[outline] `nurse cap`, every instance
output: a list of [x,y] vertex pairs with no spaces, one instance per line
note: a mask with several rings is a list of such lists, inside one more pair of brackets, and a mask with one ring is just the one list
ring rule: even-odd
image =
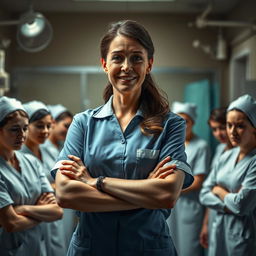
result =
[[56,104],[58,105],[47,105],[47,107],[49,110],[53,118],[54,119],[58,118],[61,114],[67,111],[68,111],[67,108],[60,104]]
[[49,112],[49,111],[45,104],[39,101],[32,101],[28,102],[24,104],[23,105],[24,108],[28,114],[29,116],[29,120],[33,115],[33,114],[40,110],[45,110]]
[[235,110],[236,109],[241,111],[246,114],[249,120],[250,120],[254,127],[256,127],[256,102],[250,95],[246,94],[238,98],[229,104],[227,111]]
[[184,113],[190,116],[193,121],[195,121],[197,116],[196,112],[197,108],[197,106],[193,103],[183,103],[176,101],[174,101],[172,105],[172,111],[177,114],[180,113]]
[[22,110],[22,111],[26,112],[21,102],[15,99],[16,98],[10,98],[5,96],[1,96],[3,97],[0,97],[0,122],[8,115],[18,110]]

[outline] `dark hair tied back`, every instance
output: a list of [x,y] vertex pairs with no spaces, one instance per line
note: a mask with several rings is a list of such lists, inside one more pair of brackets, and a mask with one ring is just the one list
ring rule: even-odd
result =
[[50,112],[45,109],[41,109],[37,111],[31,116],[30,120],[29,118],[29,123],[31,123],[39,120],[43,118],[48,115],[50,115]]
[[[144,134],[149,135],[155,135],[160,134],[163,128],[163,122],[167,113],[169,112],[169,104],[166,95],[157,87],[150,74],[147,74],[142,86],[142,91],[141,95],[140,102],[144,116],[144,119],[141,124],[141,129]],[[106,61],[110,45],[113,39],[119,35],[131,38],[137,41],[144,47],[147,52],[149,60],[153,59],[154,53],[154,46],[151,38],[147,30],[140,24],[135,21],[129,20],[124,20],[112,24],[107,32],[103,37],[100,45],[101,57]],[[106,86],[103,95],[105,102],[107,102],[113,93],[112,84],[111,86],[110,81]]]

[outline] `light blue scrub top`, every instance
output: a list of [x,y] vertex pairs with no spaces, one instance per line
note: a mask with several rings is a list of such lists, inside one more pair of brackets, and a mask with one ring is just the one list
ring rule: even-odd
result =
[[[3,208],[9,205],[34,205],[42,193],[47,192],[53,192],[53,191],[49,183],[36,158],[30,155],[15,151],[15,154],[19,162],[21,170],[20,172],[15,169],[11,166],[0,156],[0,208]],[[17,232],[7,232],[2,228],[0,228],[0,256],[16,256],[35,255],[42,256],[45,249],[44,238],[41,224],[32,228]]]
[[[44,227],[46,234],[45,243],[46,241],[46,246],[47,256],[64,255],[66,254],[68,245],[67,244],[65,238],[65,231],[63,219],[59,219],[61,220],[51,221],[53,222],[41,223]],[[54,179],[51,177],[50,172],[51,169],[54,164],[52,158],[48,152],[45,148],[40,146],[42,161],[40,161],[28,147],[24,144],[21,149],[22,152],[35,156],[43,171],[46,175],[50,183],[54,183]]]
[[[57,220],[57,224],[59,227],[61,234],[57,235],[59,236],[59,241],[58,243],[63,245],[61,246],[67,249],[69,244],[74,230],[77,223],[77,218],[75,212],[75,210],[64,208],[63,211],[63,216],[62,220]],[[47,173],[50,175],[50,171],[53,167],[55,165],[56,161],[58,158],[60,151],[49,139],[47,139],[44,144],[40,144],[40,149],[42,153],[44,162],[44,166]],[[51,180],[54,181],[54,180],[51,176]],[[54,243],[57,244],[57,242]]]
[[225,151],[225,147],[228,146],[224,143],[219,143],[216,148],[214,154],[214,155],[211,161],[211,171],[216,163],[217,164],[221,156]]
[[[236,164],[236,161],[240,151],[239,147],[227,151],[223,154],[218,162],[204,183],[200,195],[200,200],[204,205],[217,211],[217,214],[212,225],[211,238],[209,242],[209,256],[239,256],[244,255],[248,256],[255,255],[256,249],[256,199],[256,148],[248,154],[244,158]],[[219,185],[231,192],[227,195],[226,195],[223,201],[211,192],[212,188],[216,185]],[[227,214],[224,210],[225,206],[233,212]]]
[[[178,169],[183,170],[185,174],[184,188],[189,186],[193,181],[190,168],[186,162],[186,156],[184,148],[185,130],[185,123],[183,119],[172,113],[168,114],[164,123],[164,129],[158,137],[148,136],[143,135],[139,125],[143,117],[142,112],[139,110],[135,116],[130,122],[126,129],[123,133],[111,107],[112,103],[112,97],[105,105],[93,110],[88,110],[75,116],[73,121],[69,129],[65,143],[58,160],[68,159],[68,155],[70,154],[80,157],[87,167],[92,177],[97,177],[101,175],[124,179],[146,179],[149,173],[154,169],[158,162],[168,156],[171,156],[173,160],[169,163],[175,163]],[[84,256],[88,255],[99,256],[105,255],[118,256],[132,255],[165,256],[176,255],[176,253],[169,235],[166,219],[170,215],[170,210],[166,209],[151,210],[149,209],[136,209],[138,210],[104,212],[80,212],[80,220],[70,244],[68,255]],[[51,172],[55,177],[56,169]]]
[[[179,256],[193,256],[191,255],[199,256],[204,254],[204,250],[199,241],[199,237],[202,226],[204,215],[205,209],[199,201],[199,195],[200,191],[198,189],[197,191],[193,191],[182,194],[178,200],[173,210],[171,215],[168,219],[167,222],[169,226],[171,236],[172,236]],[[199,137],[195,135],[194,137],[186,147],[185,151],[187,155],[187,160],[191,168],[193,175],[198,175],[202,174],[207,175],[209,171],[210,155],[210,150],[208,145],[206,141]]]
[[[210,167],[211,171],[218,162],[221,156],[225,151],[225,147],[228,146],[224,143],[219,143],[216,148],[214,154],[214,155],[211,162],[211,169]],[[209,207],[208,216],[208,239],[210,239],[212,227],[212,224],[216,215],[216,211],[214,209],[210,208]]]

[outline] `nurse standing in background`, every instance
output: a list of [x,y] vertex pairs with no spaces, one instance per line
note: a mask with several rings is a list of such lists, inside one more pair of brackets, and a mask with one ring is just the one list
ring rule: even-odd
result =
[[[40,145],[40,147],[43,151],[46,156],[47,154],[47,162],[44,162],[44,165],[48,172],[53,168],[64,143],[68,129],[72,121],[73,117],[72,113],[65,107],[60,104],[55,105],[46,105],[51,114],[53,119],[49,136],[45,143]],[[74,210],[65,208],[62,221],[63,220],[65,241],[62,241],[66,244],[69,244],[72,235],[77,222],[77,219]],[[52,183],[54,187],[55,189],[55,183]]]
[[196,105],[191,103],[174,102],[172,106],[172,111],[182,117],[186,122],[186,130],[185,151],[187,155],[187,160],[194,176],[194,182],[189,188],[182,190],[181,195],[176,204],[167,222],[169,226],[171,235],[173,239],[179,256],[189,256],[194,255],[199,256],[204,254],[204,250],[200,243],[199,238],[205,212],[205,207],[203,207],[199,201],[199,193],[204,179],[208,172],[209,168],[210,152],[207,142],[193,133],[192,129],[196,119]]
[[250,95],[243,95],[230,104],[227,111],[227,133],[232,144],[235,148],[229,150],[224,153],[204,183],[200,195],[200,200],[204,205],[217,211],[217,214],[212,225],[211,238],[210,236],[208,255],[213,256],[223,255],[224,256],[248,256],[255,255],[256,247],[255,238],[256,240],[256,224],[255,220],[256,212],[256,122],[256,102]]
[[27,135],[28,123],[28,116],[20,102],[15,99],[4,96],[0,98],[0,252],[1,256],[22,256],[29,255],[46,256],[45,238],[40,223],[53,221],[62,217],[62,209],[57,205],[53,191],[43,171],[36,158],[28,154],[24,154],[18,151],[21,147]]
[[219,143],[216,148],[215,151],[214,155],[211,162],[211,170],[222,154],[233,147],[228,137],[227,131],[226,128],[226,115],[227,109],[225,108],[218,108],[212,110],[209,118],[208,123],[212,131],[213,136],[214,136]]
[[[212,170],[214,166],[219,160],[221,155],[226,151],[232,148],[233,147],[228,137],[227,131],[226,128],[226,114],[227,108],[221,107],[223,108],[217,108],[212,110],[209,118],[208,123],[212,131],[212,133],[215,138],[219,143],[216,148],[215,151],[214,155],[211,161],[211,170]],[[210,235],[212,223],[215,215],[216,214],[215,210],[206,208],[208,209],[205,215],[204,222],[200,236],[200,241],[201,245],[205,248],[208,248],[208,243]]]
[[[30,154],[36,157],[41,165],[49,180],[54,188],[54,181],[49,172],[48,161],[51,161],[45,149],[39,146],[44,143],[49,136],[52,122],[52,117],[48,109],[45,104],[39,101],[32,101],[22,105],[25,109],[29,116],[28,136],[21,150],[22,152]],[[47,235],[46,246],[47,244],[47,256],[65,255],[67,250],[67,244],[65,244],[65,233],[63,221],[59,219],[59,221],[45,224],[45,231]]]

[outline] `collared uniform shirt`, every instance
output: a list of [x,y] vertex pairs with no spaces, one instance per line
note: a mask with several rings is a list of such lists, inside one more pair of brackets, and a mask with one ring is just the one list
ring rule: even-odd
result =
[[[92,177],[105,176],[124,179],[146,179],[157,163],[170,155],[172,159],[169,164],[175,163],[178,169],[185,172],[184,188],[190,185],[193,181],[193,177],[189,166],[186,162],[186,156],[184,147],[185,131],[185,121],[175,114],[169,113],[164,122],[164,128],[161,134],[157,137],[143,135],[139,125],[143,118],[142,112],[139,109],[135,116],[130,122],[125,131],[123,133],[112,109],[112,97],[105,105],[93,110],[88,110],[75,116],[68,132],[64,147],[60,154],[58,161],[68,159],[68,155],[70,154],[80,157],[88,169]],[[155,256],[176,255],[174,247],[170,238],[166,218],[170,215],[170,210],[164,209],[151,210],[147,209],[140,209],[136,210],[107,212],[96,213],[79,212],[80,220],[71,242],[68,255],[91,255],[100,256],[104,255],[119,256],[146,255]],[[52,175],[55,176],[58,165],[58,162],[52,171]]]
[[[18,171],[8,164],[6,162],[1,156],[0,159],[0,209],[1,209],[9,205],[35,205],[42,193],[49,192],[53,192],[53,191],[49,183],[36,158],[30,155],[15,151],[15,154],[20,164],[21,171]],[[45,239],[41,224],[40,224],[32,228],[17,232],[7,232],[2,228],[0,226],[0,256],[17,256],[34,255],[43,256],[45,252]]]
[[[201,203],[208,207],[213,209],[217,212],[212,224],[211,236],[210,237],[208,255],[213,256],[223,255],[224,256],[250,256],[255,255],[256,249],[256,219],[255,221],[256,212],[256,148],[247,154],[243,159],[236,163],[241,148],[237,147],[227,151],[221,156],[219,161],[215,166],[204,183],[200,195],[200,199]],[[225,196],[223,201],[212,192],[212,188],[217,185],[220,185],[230,192]],[[227,213],[225,210],[225,206],[233,212]]]

